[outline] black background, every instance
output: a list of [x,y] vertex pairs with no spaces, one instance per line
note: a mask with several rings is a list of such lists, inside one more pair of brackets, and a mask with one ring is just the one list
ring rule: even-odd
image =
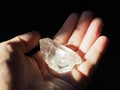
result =
[[107,36],[110,40],[109,46],[108,46],[107,50],[98,65],[98,67],[93,76],[87,88],[87,90],[118,90],[120,87],[119,81],[120,81],[120,70],[119,46],[120,38],[119,34],[120,26],[120,3],[116,1],[109,1],[105,2],[105,0],[85,1],[80,0],[78,1],[72,0],[74,1],[53,1],[29,2],[10,2],[13,4],[7,3],[5,2],[3,6],[0,6],[0,42],[7,40],[14,37],[14,36],[28,32],[34,30],[39,31],[42,37],[53,37],[62,25],[68,16],[70,14],[74,12],[81,14],[83,11],[88,10],[92,11],[96,17],[99,17],[103,19],[104,23],[103,31],[102,34]]

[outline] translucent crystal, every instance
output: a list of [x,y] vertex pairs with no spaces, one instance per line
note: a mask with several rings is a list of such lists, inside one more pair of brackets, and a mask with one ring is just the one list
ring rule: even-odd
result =
[[81,57],[72,50],[61,44],[60,44],[49,38],[42,38],[44,39],[40,39],[40,50],[43,57],[43,58],[48,65],[50,69],[51,68],[53,70],[54,70],[59,73],[65,73],[71,71],[76,64],[80,64],[82,60]]

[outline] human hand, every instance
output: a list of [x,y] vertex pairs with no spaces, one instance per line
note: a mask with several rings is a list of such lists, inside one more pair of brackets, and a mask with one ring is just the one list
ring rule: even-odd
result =
[[[39,42],[40,36],[37,32],[33,32],[26,34],[18,36],[10,40],[0,43],[0,89],[3,90],[54,90],[62,90],[60,89],[67,90],[65,89],[73,90],[74,88],[70,85],[68,83],[72,84],[74,86],[79,86],[82,88],[86,87],[87,84],[92,74],[93,68],[96,66],[100,59],[107,45],[108,41],[107,37],[103,36],[100,36],[100,32],[102,28],[102,23],[100,19],[93,19],[90,13],[88,12],[84,12],[79,21],[79,18],[77,14],[72,14],[66,21],[63,26],[60,30],[56,35],[54,39],[56,42],[56,40],[63,44],[72,49],[81,56],[84,60],[84,62],[77,68],[72,70],[70,74],[67,76],[67,80],[66,81],[66,77],[58,77],[58,78],[49,72],[48,73],[48,69],[46,69],[46,65],[43,61],[40,52],[35,53],[34,55],[30,56],[25,55],[25,53],[26,53],[33,49]],[[76,27],[76,23],[77,25],[77,30]]]
[[101,35],[103,24],[102,20],[99,18],[93,18],[93,16],[92,12],[86,11],[82,13],[82,14],[80,18],[79,15],[74,13],[70,15],[54,38],[55,41],[64,45],[70,48],[76,52],[76,53],[82,57],[83,61],[81,64],[71,71],[71,73],[65,76],[60,76],[60,78],[61,78],[72,84],[74,86],[78,87],[82,89],[85,89],[87,87],[88,83],[90,80],[93,73],[96,68],[97,65],[105,51],[109,41],[107,37],[105,36],[101,36]]

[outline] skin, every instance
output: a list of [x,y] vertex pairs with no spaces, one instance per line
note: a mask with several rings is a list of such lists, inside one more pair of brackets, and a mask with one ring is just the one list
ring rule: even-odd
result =
[[40,51],[39,51],[34,54],[30,56],[26,55],[26,53],[30,51],[38,45],[39,43],[40,38],[41,38],[39,33],[35,31],[31,32],[21,35],[15,37],[9,40],[0,43],[0,90],[65,90],[70,89],[68,90],[73,90],[77,89],[82,90],[86,88],[95,69],[105,51],[108,44],[108,39],[106,36],[102,36],[101,33],[103,25],[102,19],[98,18],[93,18],[93,14],[89,11],[85,11],[79,16],[78,14],[74,13],[71,14],[64,23],[60,30],[58,32],[54,37],[55,41],[64,45],[70,48],[76,52],[77,54],[81,56],[83,60],[82,64],[78,65],[70,72],[64,75],[61,75],[53,73],[47,66],[42,59]]

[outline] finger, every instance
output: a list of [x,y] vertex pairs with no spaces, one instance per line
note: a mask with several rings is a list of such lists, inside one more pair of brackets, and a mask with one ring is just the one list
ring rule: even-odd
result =
[[17,49],[23,52],[24,53],[28,52],[29,51],[34,48],[34,47],[38,45],[40,37],[40,35],[37,31],[33,31],[22,35],[16,36],[16,37],[12,39],[7,41],[7,43],[13,46]]
[[76,85],[80,85],[78,86],[82,88],[79,90],[83,89],[81,90],[85,90],[86,87],[88,83],[88,78],[81,72],[76,69],[73,69],[71,72],[71,74],[74,80],[73,81]]
[[[84,36],[91,21],[93,17],[92,13],[88,11],[85,11],[81,16],[77,25],[77,26],[74,31],[69,40],[67,44],[70,45],[74,45],[75,47],[79,47],[80,44]],[[74,47],[73,49],[75,49]],[[72,47],[71,46],[71,48],[72,48]]]
[[61,28],[56,35],[55,34],[54,40],[63,44],[65,44],[67,42],[73,31],[79,18],[78,14],[74,13],[70,15]]
[[103,24],[102,20],[98,18],[97,18],[93,20],[90,25],[81,43],[79,49],[84,53],[85,53],[89,50],[92,45],[100,35],[101,33],[102,28]]
[[108,38],[104,36],[102,36],[98,38],[91,48],[87,53],[84,58],[85,58],[86,61],[81,64],[78,68],[78,70],[84,74],[86,76],[90,76],[93,72],[93,71],[97,65],[97,64],[99,61],[101,57],[105,51],[108,44]]

